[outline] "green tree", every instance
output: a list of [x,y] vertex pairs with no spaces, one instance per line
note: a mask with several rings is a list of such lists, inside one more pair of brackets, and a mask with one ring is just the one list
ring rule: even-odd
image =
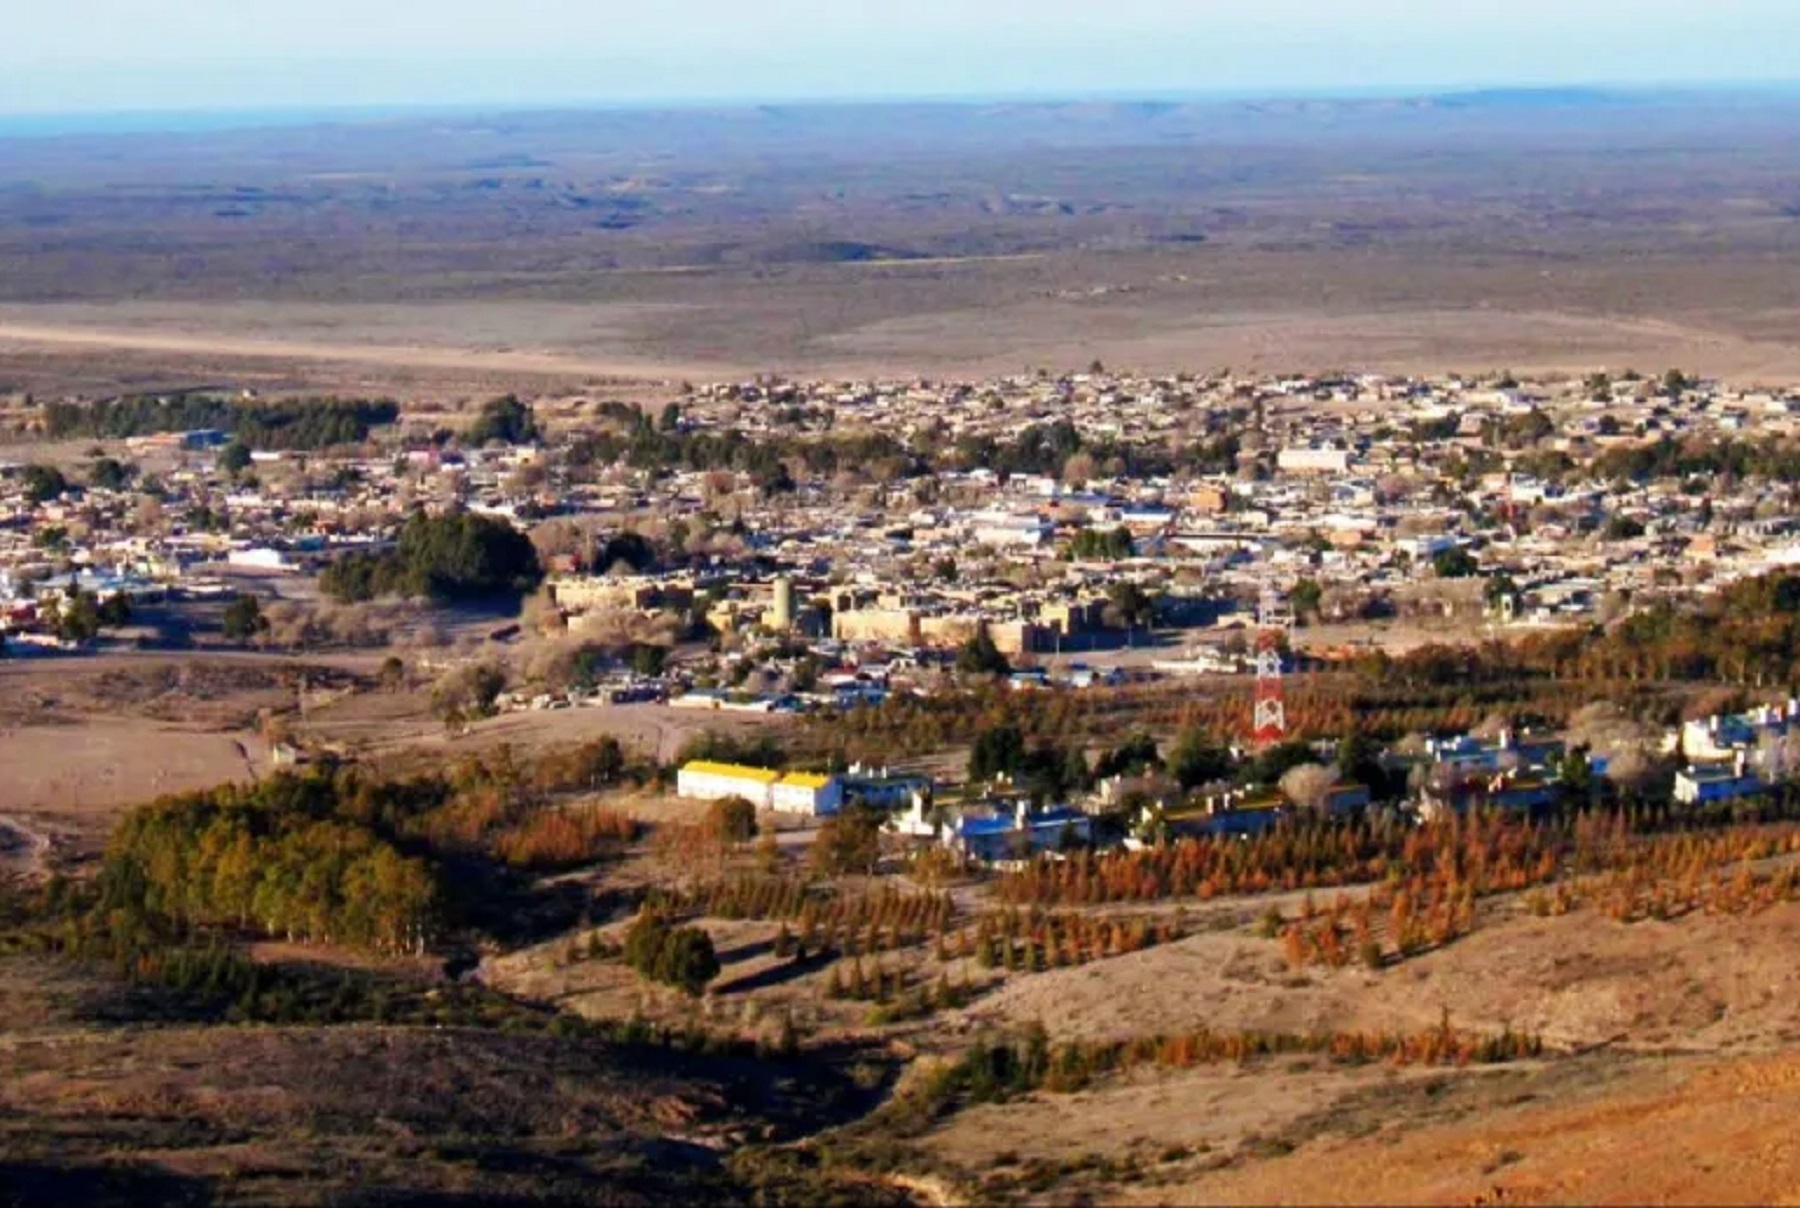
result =
[[130,599],[124,592],[114,592],[98,605],[98,614],[101,625],[108,628],[119,628],[131,624],[133,613]]
[[1473,577],[1480,571],[1479,563],[1473,555],[1461,547],[1454,547],[1437,553],[1432,560],[1433,568],[1438,577],[1446,579],[1457,579]]
[[136,474],[136,468],[110,457],[103,457],[96,460],[92,465],[89,472],[89,484],[95,488],[116,491],[124,489]]
[[1583,750],[1575,749],[1568,752],[1558,766],[1557,778],[1567,799],[1574,803],[1586,805],[1593,800],[1597,786],[1597,782],[1587,753]]
[[1180,734],[1168,758],[1168,769],[1184,790],[1190,790],[1204,784],[1222,779],[1231,773],[1230,753],[1205,730],[1191,726]]
[[60,470],[55,467],[41,464],[31,464],[23,467],[22,480],[28,501],[34,504],[42,504],[59,497],[70,489],[70,484]]
[[433,690],[432,707],[434,714],[447,723],[454,724],[492,715],[497,697],[505,686],[505,674],[493,664],[481,663],[454,669],[441,678]]
[[1323,594],[1323,588],[1317,581],[1310,578],[1303,578],[1296,582],[1290,594],[1290,605],[1295,618],[1303,623],[1318,620]]
[[658,560],[656,548],[648,538],[637,532],[627,530],[612,535],[598,548],[594,564],[596,571],[606,572],[621,564],[634,573],[642,573],[654,568]]
[[997,647],[987,629],[983,627],[959,648],[955,666],[958,671],[968,674],[1004,675],[1011,672],[1011,663]]
[[1016,726],[1007,725],[983,730],[977,734],[971,748],[968,765],[970,781],[990,781],[1002,775],[1017,777],[1023,770],[1028,758],[1023,734]]
[[222,472],[233,475],[239,474],[249,468],[253,461],[250,448],[240,441],[233,441],[225,446],[221,451],[218,458],[218,467]]
[[1645,532],[1645,525],[1632,517],[1616,513],[1608,518],[1603,533],[1605,539],[1609,541],[1623,541],[1632,540],[1643,536]]
[[670,932],[662,946],[652,975],[655,979],[676,987],[692,997],[698,997],[718,974],[721,967],[713,944],[707,932],[697,927],[682,927]]
[[640,914],[627,933],[624,951],[626,963],[643,977],[674,986],[691,996],[698,996],[721,969],[709,934],[697,927],[672,928],[658,913],[646,911]]
[[378,681],[383,690],[394,691],[405,685],[406,676],[406,665],[398,655],[389,655],[383,660],[378,673]]
[[1383,798],[1388,796],[1388,774],[1380,762],[1381,746],[1367,734],[1353,732],[1344,736],[1339,743],[1336,755],[1336,764],[1341,778],[1346,781],[1367,786],[1374,797]]
[[1083,527],[1070,542],[1069,553],[1073,559],[1081,561],[1117,561],[1134,556],[1135,546],[1129,530],[1122,525],[1108,531]]
[[1277,784],[1287,772],[1294,768],[1316,762],[1316,756],[1309,744],[1299,740],[1291,740],[1263,751],[1247,768],[1247,777],[1251,783],[1267,785]]
[[348,554],[327,567],[320,579],[321,590],[342,603],[374,599],[384,595],[427,596],[444,601],[529,592],[542,578],[542,569],[530,539],[502,519],[465,512],[433,517],[418,511],[404,525],[394,551],[384,554]]
[[56,629],[58,637],[65,641],[78,643],[90,641],[98,635],[103,624],[100,611],[92,594],[74,588],[58,606],[56,612]]
[[1109,602],[1126,627],[1135,629],[1149,625],[1154,619],[1157,601],[1139,585],[1132,582],[1122,581],[1113,584],[1108,593]]
[[222,616],[222,632],[227,641],[248,642],[268,630],[269,622],[263,614],[257,597],[241,593],[227,605]]
[[629,664],[634,673],[649,678],[654,678],[662,675],[666,668],[669,651],[667,647],[645,643],[637,643],[630,648]]
[[470,446],[479,446],[494,442],[515,445],[527,444],[537,441],[541,434],[532,408],[511,394],[486,402],[466,436]]
[[1162,760],[1156,742],[1149,734],[1140,731],[1132,734],[1119,746],[1104,752],[1093,768],[1093,776],[1098,779],[1108,779],[1114,776],[1135,776],[1162,765]]

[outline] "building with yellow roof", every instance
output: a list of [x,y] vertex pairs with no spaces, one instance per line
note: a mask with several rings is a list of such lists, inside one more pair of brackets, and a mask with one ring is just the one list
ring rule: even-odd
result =
[[837,776],[800,772],[785,774],[767,769],[697,759],[683,766],[677,774],[677,793],[682,799],[713,800],[736,796],[745,798],[758,808],[812,816],[837,813],[843,802],[843,782]]

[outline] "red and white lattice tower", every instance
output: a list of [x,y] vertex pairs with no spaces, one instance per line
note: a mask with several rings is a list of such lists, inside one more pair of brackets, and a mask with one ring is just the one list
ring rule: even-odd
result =
[[1259,602],[1256,647],[1256,679],[1253,715],[1253,739],[1260,746],[1272,746],[1284,741],[1287,731],[1283,674],[1283,653],[1287,635],[1293,624],[1293,613],[1280,595],[1271,589],[1264,592]]

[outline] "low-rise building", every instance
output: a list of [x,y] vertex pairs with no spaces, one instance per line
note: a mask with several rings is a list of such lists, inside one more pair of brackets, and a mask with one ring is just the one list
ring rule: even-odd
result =
[[710,761],[696,760],[684,765],[677,773],[677,793],[680,797],[697,800],[715,800],[736,796],[745,798],[761,809],[773,808],[773,788],[783,775],[773,770]]

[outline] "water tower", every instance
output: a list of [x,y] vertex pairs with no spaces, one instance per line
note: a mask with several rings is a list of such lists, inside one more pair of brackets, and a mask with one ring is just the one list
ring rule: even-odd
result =
[[770,619],[770,629],[779,632],[787,632],[793,627],[795,614],[794,607],[794,585],[792,579],[786,576],[775,578],[773,585],[773,598]]

